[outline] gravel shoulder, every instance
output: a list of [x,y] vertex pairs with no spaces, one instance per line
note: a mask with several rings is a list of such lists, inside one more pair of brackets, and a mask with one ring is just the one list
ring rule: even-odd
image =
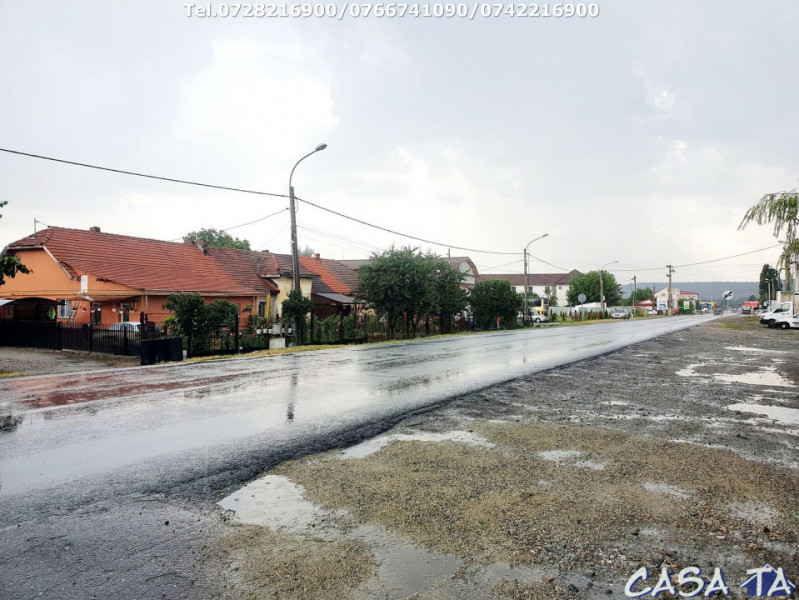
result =
[[747,570],[770,564],[799,580],[799,371],[795,359],[799,346],[797,333],[761,329],[752,319],[728,318],[651,340],[609,355],[538,374],[462,397],[436,410],[409,418],[380,439],[345,451],[334,451],[281,465],[265,474],[272,486],[283,485],[282,495],[244,494],[256,500],[238,519],[262,525],[235,524],[208,544],[202,564],[222,585],[218,598],[413,598],[419,600],[466,598],[623,598],[626,580],[640,567],[648,567],[652,587],[664,565],[674,576],[683,567],[698,566],[708,578],[720,566],[732,597],[746,597],[738,586],[748,578]]
[[91,354],[84,352],[65,350],[61,351],[21,348],[0,347],[0,377],[12,377],[76,372],[124,367],[133,367],[141,364],[140,357],[123,356],[95,353]]

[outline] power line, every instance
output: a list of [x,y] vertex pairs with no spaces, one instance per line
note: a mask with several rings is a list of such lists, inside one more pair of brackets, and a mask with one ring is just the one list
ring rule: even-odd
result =
[[[289,197],[284,194],[279,194],[191,181],[113,168],[46,156],[9,149],[0,148],[1,152],[76,166],[115,173],[182,184],[242,193],[285,198]],[[514,255],[519,252],[502,252],[472,249],[434,241],[406,234],[370,223],[324,207],[300,198],[295,198],[300,201],[311,206],[357,223],[409,239],[438,246],[470,252],[484,254]],[[227,229],[231,229],[244,225],[238,225]]]
[[[0,148],[1,152],[75,166],[115,173],[182,184],[241,193],[284,198],[288,198],[287,195],[205,183],[148,174],[96,165],[41,155],[3,148]],[[406,234],[371,223],[322,206],[298,197],[297,200],[321,210],[366,226],[409,239],[437,246],[481,254],[506,255],[515,255],[519,252],[507,252],[480,250],[448,244]],[[726,257],[676,266],[680,268],[708,264],[776,248],[781,246],[777,245]],[[254,223],[272,217],[286,210],[286,209],[277,212],[247,223],[231,226],[221,231],[226,231]],[[660,269],[664,267],[653,267],[636,269],[613,269],[617,272],[651,271]],[[567,269],[530,255],[534,259],[556,269],[567,271]]]
[[694,263],[680,265],[676,265],[676,267],[685,267],[694,266],[712,263],[739,257],[760,252],[777,248],[783,246],[780,244],[775,245],[757,250],[745,252],[731,256]]
[[445,243],[430,240],[406,234],[367,222],[341,213],[295,196],[297,200],[321,210],[338,216],[382,231],[417,241],[447,248],[482,254],[507,255],[515,255],[520,252],[507,252],[480,250],[467,248]]
[[257,195],[287,198],[287,195],[217,185],[166,177],[107,167],[51,157],[29,153],[8,149],[0,148],[0,152],[4,152],[17,155],[40,159],[54,162],[104,171],[169,182],[202,187]]

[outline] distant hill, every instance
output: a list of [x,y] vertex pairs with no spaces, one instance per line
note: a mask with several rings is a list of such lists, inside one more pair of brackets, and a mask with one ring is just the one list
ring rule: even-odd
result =
[[[672,281],[672,287],[680,289],[682,291],[688,291],[698,293],[701,301],[721,300],[724,291],[729,290],[733,292],[733,299],[732,304],[739,304],[746,300],[750,295],[759,296],[759,282],[684,282]],[[638,280],[638,287],[651,287],[654,285],[653,291],[657,292],[661,289],[667,287],[667,282],[654,283]],[[623,285],[622,289],[625,296],[629,296],[630,290],[628,285]]]

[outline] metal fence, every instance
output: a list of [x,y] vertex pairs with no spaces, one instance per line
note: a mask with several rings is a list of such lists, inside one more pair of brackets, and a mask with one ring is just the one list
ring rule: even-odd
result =
[[152,330],[138,331],[131,328],[120,328],[115,325],[105,326],[89,324],[81,325],[47,321],[34,321],[0,320],[0,345],[58,350],[66,349],[110,354],[140,356],[141,340],[160,338],[161,333]]

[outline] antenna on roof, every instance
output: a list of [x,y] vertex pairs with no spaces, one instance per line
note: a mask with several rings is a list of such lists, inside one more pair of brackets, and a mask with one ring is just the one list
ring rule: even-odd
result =
[[34,218],[34,236],[37,232],[37,220],[38,219]]

